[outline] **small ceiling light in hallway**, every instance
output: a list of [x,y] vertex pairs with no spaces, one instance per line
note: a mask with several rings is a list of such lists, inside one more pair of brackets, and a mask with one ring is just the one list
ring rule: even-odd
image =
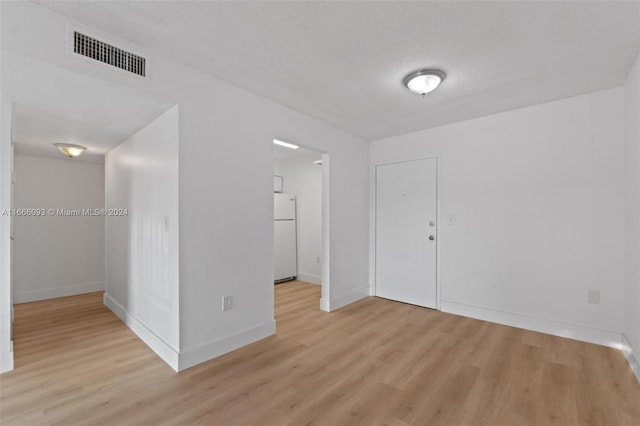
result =
[[87,148],[83,146],[71,144],[57,143],[54,145],[64,154],[70,158],[73,158],[81,155]]
[[424,96],[426,94],[436,89],[445,78],[444,72],[432,69],[422,69],[409,74],[404,80],[404,84],[410,91]]

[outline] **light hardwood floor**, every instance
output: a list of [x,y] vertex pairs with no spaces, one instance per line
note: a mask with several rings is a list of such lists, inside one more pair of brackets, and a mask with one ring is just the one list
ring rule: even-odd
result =
[[368,298],[330,314],[318,310],[320,286],[297,282],[276,285],[277,335],[177,374],[172,371],[103,305],[100,293],[16,305],[15,338],[16,370],[0,376],[0,421],[3,425],[76,424],[97,425],[101,424],[306,425],[407,425],[640,425],[640,387],[621,353],[613,349],[461,317],[376,298]]

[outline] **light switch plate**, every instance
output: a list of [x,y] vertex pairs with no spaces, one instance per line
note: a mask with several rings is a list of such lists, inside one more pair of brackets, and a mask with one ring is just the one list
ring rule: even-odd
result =
[[222,299],[222,311],[227,311],[232,309],[233,301],[233,297],[231,296],[224,296]]

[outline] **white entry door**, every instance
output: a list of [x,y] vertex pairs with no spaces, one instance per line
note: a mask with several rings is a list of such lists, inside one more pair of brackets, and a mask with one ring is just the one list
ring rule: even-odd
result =
[[375,288],[377,296],[434,309],[436,308],[437,226],[437,159],[422,159],[411,161],[376,166],[376,267]]

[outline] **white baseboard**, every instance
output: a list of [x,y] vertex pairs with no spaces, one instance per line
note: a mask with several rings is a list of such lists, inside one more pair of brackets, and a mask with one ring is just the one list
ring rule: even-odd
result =
[[179,356],[178,352],[150,329],[143,323],[135,317],[127,312],[125,308],[106,293],[104,295],[104,304],[117,316],[149,347],[164,361],[174,370],[178,372],[179,360]]
[[321,285],[321,275],[302,273],[303,272],[298,272],[296,279],[309,283]]
[[8,372],[14,369],[14,360],[13,345],[13,341],[10,342],[11,350],[9,351],[0,353],[0,373]]
[[330,312],[331,310],[330,304],[328,299],[326,298],[321,298],[320,301],[320,310],[324,311],[325,312]]
[[445,312],[468,317],[543,333],[587,342],[620,349],[621,345],[621,333],[551,320],[495,310],[490,308],[476,306],[441,300],[441,310]]
[[104,280],[99,282],[95,282],[57,287],[53,287],[29,291],[15,291],[14,296],[14,303],[23,303],[69,296],[94,292],[103,291],[105,287],[104,284]]
[[[329,311],[334,311],[369,296],[370,292],[369,286],[366,286],[341,296],[334,298],[332,298],[330,302]],[[321,301],[321,309],[322,307],[322,299]]]
[[181,371],[224,354],[232,351],[249,344],[275,334],[276,330],[275,319],[269,322],[248,328],[230,336],[219,339],[199,346],[186,349],[180,353],[178,371]]
[[638,359],[639,354],[636,350],[635,352],[633,347],[624,333],[622,335],[622,349],[633,372],[635,376],[640,384],[640,363]]

